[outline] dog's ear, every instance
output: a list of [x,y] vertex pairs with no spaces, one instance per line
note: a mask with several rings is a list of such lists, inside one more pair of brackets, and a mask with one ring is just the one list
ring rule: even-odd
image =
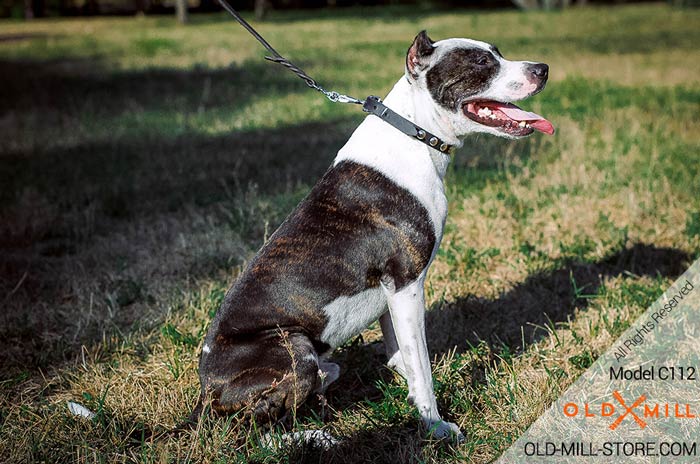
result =
[[420,71],[426,67],[430,56],[435,50],[433,41],[428,36],[425,30],[422,30],[415,38],[407,53],[406,62],[407,71],[412,77],[417,78]]

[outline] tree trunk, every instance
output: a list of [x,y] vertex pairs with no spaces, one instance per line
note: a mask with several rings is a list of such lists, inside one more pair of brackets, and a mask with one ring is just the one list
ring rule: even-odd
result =
[[135,0],[134,3],[135,10],[137,15],[144,15],[147,8],[146,4],[146,0]]
[[254,5],[255,18],[258,20],[263,20],[266,16],[270,6],[268,0],[255,0]]
[[176,0],[176,13],[177,19],[180,24],[186,24],[188,21],[188,15],[187,0]]
[[99,13],[99,0],[87,0],[84,6],[83,5],[83,10],[86,14],[91,16],[100,14]]
[[513,4],[517,7],[522,10],[535,10],[540,8],[540,6],[538,2],[538,0],[512,0]]
[[24,18],[28,20],[32,19],[34,18],[33,1],[31,0],[24,0]]
[[39,18],[45,16],[45,8],[46,4],[44,0],[30,0],[24,5],[31,5],[31,18]]

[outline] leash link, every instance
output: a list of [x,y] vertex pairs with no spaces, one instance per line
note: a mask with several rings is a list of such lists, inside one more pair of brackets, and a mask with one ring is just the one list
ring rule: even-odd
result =
[[327,98],[333,102],[343,103],[364,104],[364,102],[355,98],[339,93],[335,91],[323,91]]
[[309,76],[302,70],[287,59],[280,55],[281,56],[265,56],[266,60],[283,65],[288,69],[293,72],[304,81],[310,87],[324,94],[330,101],[338,103],[345,103],[362,104],[365,102],[352,97],[348,96],[335,91],[327,91],[317,83],[314,79]]

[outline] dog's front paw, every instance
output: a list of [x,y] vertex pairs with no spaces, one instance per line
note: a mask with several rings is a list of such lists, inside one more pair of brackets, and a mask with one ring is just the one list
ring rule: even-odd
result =
[[426,425],[428,426],[430,434],[435,438],[440,440],[447,439],[457,444],[465,442],[465,437],[456,424],[441,420],[436,421],[432,421]]

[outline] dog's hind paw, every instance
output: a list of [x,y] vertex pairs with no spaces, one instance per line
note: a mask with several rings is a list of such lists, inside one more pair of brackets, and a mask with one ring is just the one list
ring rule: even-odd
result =
[[405,379],[407,379],[407,375],[404,363],[403,358],[400,351],[396,351],[387,362],[388,367],[392,368],[394,370],[401,376]]
[[263,436],[260,442],[263,447],[271,449],[277,449],[297,444],[310,444],[324,450],[328,450],[339,443],[339,440],[325,430],[307,430],[287,433],[279,435],[268,433]]
[[435,438],[441,440],[447,439],[457,444],[460,444],[464,442],[466,438],[457,425],[453,423],[440,420],[425,424],[428,426],[430,434]]

